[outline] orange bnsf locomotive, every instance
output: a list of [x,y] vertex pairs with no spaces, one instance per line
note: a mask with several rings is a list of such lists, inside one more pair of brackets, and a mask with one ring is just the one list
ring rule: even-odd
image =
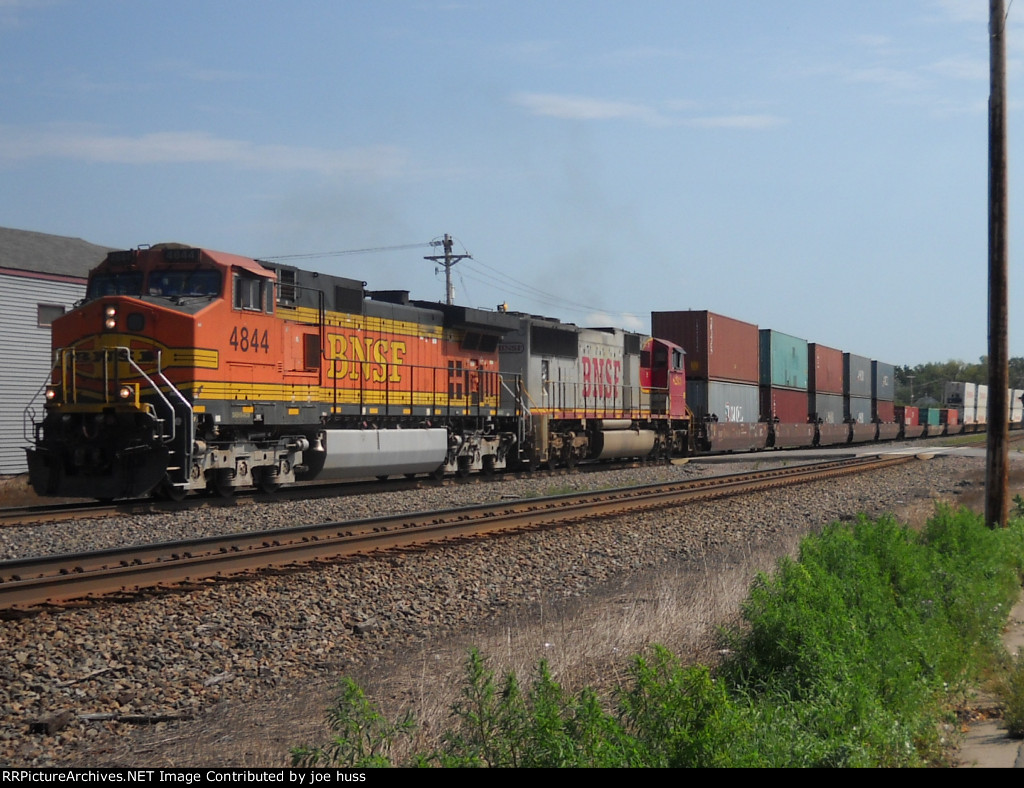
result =
[[456,473],[619,456],[659,456],[686,448],[688,425],[681,349],[674,345],[623,331],[583,329],[531,316],[412,301],[405,291],[369,292],[363,282],[176,244],[113,252],[90,274],[85,301],[53,324],[53,366],[43,421],[34,424],[34,447],[27,450],[31,484],[39,494],[107,499],[156,493],[175,499],[202,489],[229,496],[236,487],[254,485],[268,491],[300,479]]

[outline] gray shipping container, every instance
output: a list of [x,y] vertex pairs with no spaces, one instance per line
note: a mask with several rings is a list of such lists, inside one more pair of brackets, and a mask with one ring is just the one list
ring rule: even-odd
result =
[[[870,398],[872,394],[872,368],[870,359],[849,353],[844,353],[844,395],[848,397],[861,397]],[[867,411],[870,414],[870,406]]]
[[826,424],[843,424],[845,419],[844,406],[844,397],[840,394],[825,394],[818,392],[809,392],[809,412]]
[[759,386],[717,381],[687,380],[687,404],[700,422],[708,415],[716,416],[719,422],[748,423],[755,423],[759,421]]
[[895,370],[894,365],[872,360],[872,397],[877,400],[882,401],[895,401]]
[[808,386],[808,341],[769,329],[760,329],[760,384],[768,386],[806,391]]
[[872,421],[872,402],[870,397],[844,397],[844,404],[845,418],[847,421],[851,420],[859,424],[870,424]]

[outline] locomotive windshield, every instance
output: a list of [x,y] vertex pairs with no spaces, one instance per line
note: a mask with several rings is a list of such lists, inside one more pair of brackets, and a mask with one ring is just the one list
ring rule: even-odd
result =
[[91,299],[106,296],[133,295],[142,295],[143,274],[140,270],[129,272],[97,274],[90,278],[87,290],[87,298]]
[[220,294],[221,280],[221,275],[219,271],[210,269],[200,270],[180,270],[169,269],[150,272],[147,295],[170,297],[215,297]]

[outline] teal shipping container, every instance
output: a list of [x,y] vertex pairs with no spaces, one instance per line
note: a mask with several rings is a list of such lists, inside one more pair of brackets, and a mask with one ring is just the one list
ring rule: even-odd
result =
[[760,381],[762,385],[806,391],[808,386],[808,341],[769,329],[760,329]]

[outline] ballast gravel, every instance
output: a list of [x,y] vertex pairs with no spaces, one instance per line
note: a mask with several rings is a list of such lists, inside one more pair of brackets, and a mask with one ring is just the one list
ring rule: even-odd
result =
[[[286,688],[335,678],[425,640],[480,625],[513,608],[552,598],[582,598],[615,578],[681,562],[707,562],[707,555],[773,540],[779,533],[803,533],[840,518],[895,511],[915,499],[953,501],[983,484],[983,459],[940,457],[869,474],[743,497],[660,510],[640,516],[596,519],[563,528],[245,580],[214,582],[191,591],[156,594],[140,600],[101,603],[0,622],[0,762],[9,766],[207,766],[219,764],[163,761],[152,749],[128,758],[112,742],[141,723],[166,727],[168,741],[181,720],[197,720],[223,704],[248,704],[254,714],[274,716],[265,703]],[[0,554],[4,559],[411,511],[431,510],[534,495],[631,485],[750,469],[755,463],[695,463],[531,480],[510,480],[339,499],[252,505],[83,521],[0,531]]]

